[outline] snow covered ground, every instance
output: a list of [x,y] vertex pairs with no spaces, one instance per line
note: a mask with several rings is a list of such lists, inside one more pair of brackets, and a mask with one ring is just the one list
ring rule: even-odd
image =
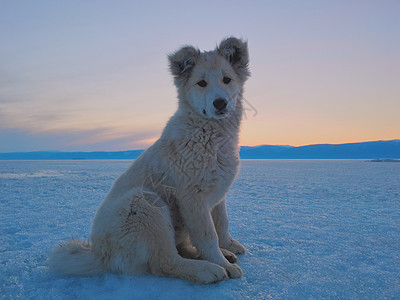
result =
[[131,277],[111,274],[89,278],[65,277],[50,273],[46,266],[47,252],[59,242],[71,238],[87,239],[96,208],[105,196],[115,178],[128,167],[130,161],[0,161],[0,297],[7,299],[23,298],[42,299],[140,299],[301,299],[324,299],[333,298],[356,299],[400,299],[400,165],[392,163],[370,163],[358,160],[331,161],[327,160],[244,160],[240,174],[228,195],[228,211],[230,218],[232,235],[247,247],[248,252],[238,258],[244,274],[243,278],[205,286],[196,285],[176,279],[147,276]]

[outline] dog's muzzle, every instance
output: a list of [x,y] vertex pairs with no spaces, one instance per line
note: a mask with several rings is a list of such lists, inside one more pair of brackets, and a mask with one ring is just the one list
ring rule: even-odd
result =
[[216,114],[217,115],[221,115],[226,113],[227,101],[226,99],[222,98],[218,98],[213,101],[213,106],[217,109]]

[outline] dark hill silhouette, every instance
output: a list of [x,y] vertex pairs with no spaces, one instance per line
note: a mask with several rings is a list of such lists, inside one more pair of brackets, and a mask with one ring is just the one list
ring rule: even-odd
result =
[[380,141],[340,144],[320,144],[295,147],[291,146],[274,146],[266,145],[251,147],[241,147],[240,155],[242,159],[362,159],[385,158],[400,158],[400,140],[393,140],[389,141]]
[[[392,140],[390,141],[380,141],[340,144],[324,144],[301,146],[297,147],[289,146],[261,145],[252,147],[246,146],[242,146],[240,152],[241,159],[386,159],[400,159],[400,140]],[[54,151],[24,152],[0,153],[0,160],[65,160],[88,159],[136,159],[144,150],[132,150],[130,151],[122,151],[106,152],[102,151],[92,152],[62,152]]]

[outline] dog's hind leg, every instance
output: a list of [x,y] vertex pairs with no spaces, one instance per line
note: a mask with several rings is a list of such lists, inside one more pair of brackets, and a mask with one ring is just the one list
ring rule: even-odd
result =
[[[174,231],[168,207],[164,201],[154,193],[150,192],[140,192],[129,196],[132,197],[130,208],[125,210],[124,215],[123,236],[120,245],[124,253],[132,253],[132,248],[137,248],[139,244],[142,253],[139,257],[143,264],[147,266],[147,270],[152,274],[161,276],[176,277],[196,283],[206,284],[226,280],[229,278],[224,268],[216,264],[201,260],[187,259],[180,256],[175,245],[174,235]],[[137,258],[133,257],[132,263]],[[124,262],[129,264],[129,260]]]
[[191,243],[189,238],[187,236],[187,238],[177,245],[176,245],[179,255],[185,258],[196,259],[201,259],[201,258],[197,250]]

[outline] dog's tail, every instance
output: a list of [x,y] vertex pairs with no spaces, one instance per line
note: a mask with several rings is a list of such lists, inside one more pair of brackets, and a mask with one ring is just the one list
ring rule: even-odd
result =
[[100,274],[105,272],[105,268],[101,261],[101,259],[95,256],[91,249],[91,244],[89,243],[74,239],[61,244],[52,249],[48,260],[49,268],[54,272],[66,275],[77,276],[91,276]]

